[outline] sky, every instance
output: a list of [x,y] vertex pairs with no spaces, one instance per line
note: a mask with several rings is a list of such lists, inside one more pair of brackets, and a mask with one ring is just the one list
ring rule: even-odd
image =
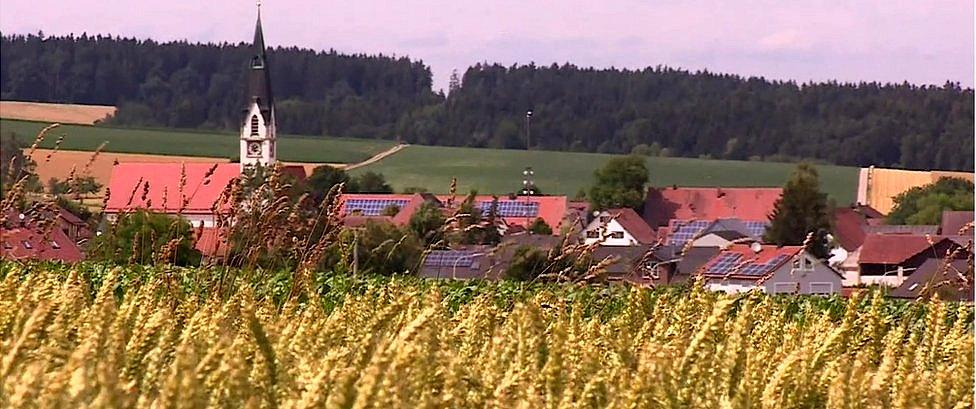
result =
[[[844,82],[873,81],[940,85],[950,81],[974,87],[974,13],[972,0],[690,0],[684,1],[588,0],[535,1],[531,0],[450,1],[378,0],[264,0],[261,8],[266,42],[270,45],[294,46],[343,52],[408,56],[432,67],[435,89],[445,88],[452,69],[461,72],[474,63],[572,63],[578,66],[637,68],[657,65],[801,82],[835,80]],[[122,0],[4,0],[0,5],[0,29],[3,33],[94,34],[198,42],[251,41],[257,5],[248,0],[164,1]]]

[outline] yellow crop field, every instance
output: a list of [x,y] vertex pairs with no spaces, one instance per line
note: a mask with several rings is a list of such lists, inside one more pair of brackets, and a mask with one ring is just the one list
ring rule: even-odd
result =
[[973,408],[973,307],[936,302],[895,304],[878,294],[864,293],[851,299],[784,299],[752,294],[734,296],[710,293],[699,287],[677,291],[555,285],[524,287],[507,284],[434,283],[405,278],[368,281],[330,278],[314,290],[287,289],[263,279],[246,280],[226,270],[158,270],[129,267],[22,265],[7,263],[0,266],[0,407],[126,407],[557,408],[568,407],[675,408]]
[[11,101],[0,101],[0,118],[30,121],[70,124],[92,125],[105,119],[115,114],[117,108],[113,106],[66,104],[33,102]]

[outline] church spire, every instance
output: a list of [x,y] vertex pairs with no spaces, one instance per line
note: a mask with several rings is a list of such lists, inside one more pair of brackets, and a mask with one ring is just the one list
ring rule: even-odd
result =
[[257,102],[262,114],[267,122],[271,120],[271,112],[274,108],[273,94],[272,93],[268,60],[261,21],[260,6],[260,2],[258,2],[258,12],[254,35],[254,39],[251,47],[252,53],[251,61],[248,75],[247,98],[245,102],[245,109],[249,108],[251,104]]
[[260,8],[261,4],[260,1],[257,4],[257,19],[253,42],[252,45],[256,52],[254,58],[256,59],[260,58],[263,63],[265,59],[266,61],[265,48],[261,19]]
[[276,138],[274,104],[269,66],[261,21],[260,8],[260,2],[258,2],[258,12],[253,41],[251,48],[251,57],[248,69],[245,99],[243,109],[244,113],[241,130],[240,145],[240,161],[242,170],[249,166],[259,165],[266,166],[272,165],[276,160]]

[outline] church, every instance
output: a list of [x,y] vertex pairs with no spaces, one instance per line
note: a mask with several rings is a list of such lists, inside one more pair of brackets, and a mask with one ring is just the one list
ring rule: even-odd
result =
[[[207,257],[221,257],[223,250],[215,226],[218,218],[213,209],[215,203],[226,186],[236,180],[249,168],[260,166],[269,167],[276,165],[276,142],[275,108],[271,84],[270,69],[264,40],[259,8],[246,81],[246,91],[243,103],[239,145],[239,163],[222,162],[218,163],[195,162],[191,163],[172,162],[162,163],[119,163],[113,167],[104,214],[109,222],[115,220],[119,214],[141,210],[184,217],[196,228],[203,228],[195,246]],[[303,166],[284,166],[282,171],[304,180],[306,176]]]

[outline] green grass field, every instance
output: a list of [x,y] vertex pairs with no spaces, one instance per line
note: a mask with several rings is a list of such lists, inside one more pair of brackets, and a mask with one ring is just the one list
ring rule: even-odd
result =
[[[103,142],[109,142],[104,151],[124,153],[219,157],[235,157],[239,155],[238,134],[185,130],[113,128],[77,125],[62,125],[51,132],[40,147],[52,148],[58,136],[66,135],[60,149],[90,151],[95,149]],[[285,161],[339,163],[352,163],[359,162],[394,145],[387,141],[346,138],[327,138],[323,137],[309,138],[284,135],[279,138],[279,158]],[[16,133],[23,143],[28,144],[32,142],[38,131],[49,124],[45,123],[2,119],[0,123],[0,133],[6,134],[10,132]]]
[[[605,154],[440,147],[422,146],[409,146],[400,152],[372,165],[356,169],[353,174],[370,171],[382,172],[396,190],[414,186],[425,187],[434,192],[448,192],[452,176],[458,178],[458,191],[466,193],[471,189],[477,189],[479,193],[503,194],[515,191],[521,187],[522,179],[521,173],[525,166],[533,166],[536,184],[545,194],[565,194],[571,196],[592,183],[594,170],[614,156]],[[647,160],[651,184],[657,186],[721,186],[732,187],[781,186],[794,168],[795,164],[654,157]],[[856,196],[858,169],[853,167],[819,166],[823,190],[842,205],[852,202]]]
[[[372,165],[354,170],[354,174],[370,171],[382,172],[397,191],[407,187],[424,187],[433,192],[448,192],[452,175],[458,178],[459,193],[475,189],[484,194],[504,194],[516,191],[521,185],[524,166],[534,167],[536,184],[544,193],[573,195],[592,184],[593,171],[614,156],[605,154],[418,146],[409,146],[400,152]],[[53,132],[42,146],[51,147],[60,134],[66,135],[61,149],[80,150],[93,150],[103,141],[110,141],[105,150],[114,152],[223,157],[237,157],[237,136],[233,134],[182,130],[153,130],[64,125]],[[647,159],[651,183],[656,186],[781,186],[794,168],[794,164],[656,157]],[[285,161],[356,163],[392,146],[391,142],[349,138],[310,138],[280,137],[279,157]],[[824,191],[842,205],[855,200],[858,169],[853,167],[819,166]],[[0,119],[0,133],[15,132],[30,141],[44,123]]]

